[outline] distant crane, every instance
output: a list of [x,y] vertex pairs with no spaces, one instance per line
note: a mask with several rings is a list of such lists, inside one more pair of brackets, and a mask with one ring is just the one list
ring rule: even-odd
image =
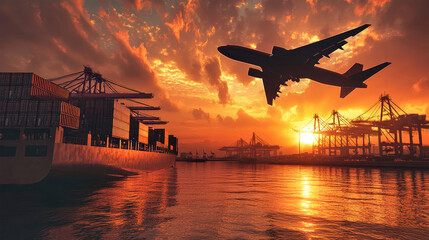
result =
[[241,138],[236,141],[235,145],[231,146],[224,146],[218,150],[226,152],[227,157],[235,157],[239,159],[254,159],[270,157],[272,152],[274,156],[277,155],[277,151],[280,147],[277,145],[272,145],[262,139],[253,132],[252,137],[249,142],[247,142]]

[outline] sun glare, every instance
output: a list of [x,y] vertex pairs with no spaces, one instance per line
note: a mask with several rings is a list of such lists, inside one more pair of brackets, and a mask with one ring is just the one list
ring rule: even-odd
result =
[[300,136],[300,142],[304,144],[312,144],[314,140],[314,137],[312,133],[301,133]]

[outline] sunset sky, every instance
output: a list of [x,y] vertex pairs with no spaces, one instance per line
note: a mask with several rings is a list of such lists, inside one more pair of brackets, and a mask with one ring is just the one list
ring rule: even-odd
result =
[[[429,1],[423,0],[402,1],[398,0],[299,0],[293,1],[261,0],[171,1],[151,0],[85,1],[81,0],[61,1],[19,1],[7,0],[0,3],[0,71],[17,72],[33,72],[45,78],[52,78],[79,71],[87,64],[107,78],[141,91],[154,93],[155,99],[144,101],[149,104],[162,107],[162,111],[154,113],[170,123],[164,127],[179,138],[181,151],[214,150],[225,145],[230,145],[241,137],[249,139],[253,131],[267,142],[283,146],[282,152],[297,152],[297,135],[291,128],[299,129],[317,113],[323,118],[328,117],[334,108],[350,119],[356,117],[375,103],[381,94],[387,93],[408,113],[429,114]],[[231,44],[254,48],[270,53],[274,45],[292,49],[351,29],[367,23],[373,25],[358,35],[348,39],[343,51],[337,50],[330,59],[324,58],[318,66],[342,73],[347,71],[356,62],[363,64],[365,69],[387,61],[392,64],[365,82],[369,88],[356,90],[344,99],[339,98],[340,89],[305,79],[282,89],[282,93],[272,106],[267,105],[261,80],[246,75],[250,65],[226,58],[217,51],[218,46]]]

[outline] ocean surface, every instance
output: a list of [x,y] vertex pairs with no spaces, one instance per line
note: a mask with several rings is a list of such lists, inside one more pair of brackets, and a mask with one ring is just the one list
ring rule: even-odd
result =
[[19,186],[0,186],[0,239],[333,239],[429,239],[429,172],[416,169],[381,169],[244,164],[233,162],[214,162],[196,163],[178,162],[174,168],[123,178],[44,181],[35,185]]

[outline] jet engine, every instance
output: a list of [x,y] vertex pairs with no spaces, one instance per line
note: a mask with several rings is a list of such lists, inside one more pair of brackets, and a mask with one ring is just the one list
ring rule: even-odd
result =
[[259,78],[263,78],[263,72],[257,69],[251,68],[249,68],[248,75],[254,77]]

